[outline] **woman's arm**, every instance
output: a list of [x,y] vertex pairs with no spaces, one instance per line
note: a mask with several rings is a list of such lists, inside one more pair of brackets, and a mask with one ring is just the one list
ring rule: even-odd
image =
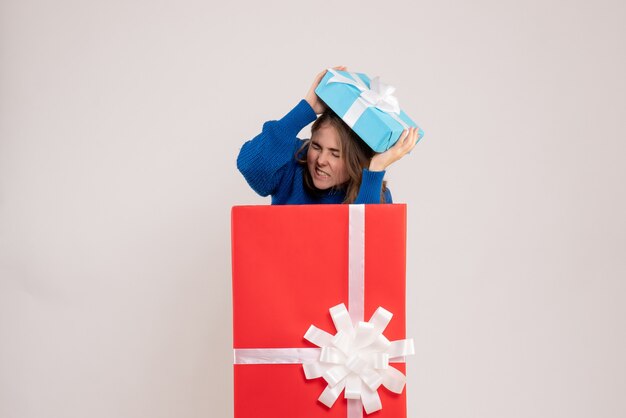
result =
[[419,128],[411,128],[404,130],[396,143],[389,149],[383,153],[377,154],[373,157],[370,163],[369,169],[373,171],[383,171],[392,164],[400,159],[410,152],[416,145],[419,139]]
[[[317,115],[324,111],[325,105],[316,95],[315,90],[326,73],[326,69],[316,76],[304,99],[282,119],[265,123],[261,133],[243,145],[240,151],[237,161],[238,168],[252,188],[261,196],[274,195],[278,186],[286,173],[291,174],[289,167],[295,165],[295,153],[302,144],[296,136],[304,127],[316,119]],[[345,66],[333,67],[338,70],[347,70]]]
[[[381,193],[385,171],[371,171],[367,169],[363,169],[361,185],[356,199],[353,204],[376,204],[381,203]],[[384,194],[385,198],[385,203],[392,203],[392,199],[390,191],[386,189]]]
[[[364,169],[360,189],[355,204],[370,204],[381,203],[380,200],[384,175],[387,167],[400,159],[412,150],[415,146],[418,140],[419,128],[411,128],[404,131],[396,144],[386,151],[375,155],[370,162],[369,169]],[[390,191],[387,188],[384,193],[384,203],[392,203],[392,199]]]
[[302,100],[288,114],[278,121],[270,121],[265,123],[261,133],[243,145],[237,159],[237,166],[252,189],[262,196],[274,194],[290,164],[295,164],[295,153],[301,145],[301,141],[296,136],[300,130],[317,118],[314,111],[306,101]]
[[[369,166],[369,170],[364,169],[361,185],[355,204],[367,204],[380,203],[383,180],[386,168],[406,155],[414,148],[419,138],[419,128],[411,128],[403,132],[396,144],[386,151],[375,155],[372,159]],[[391,194],[388,189],[384,193],[385,199],[385,203],[392,203]]]

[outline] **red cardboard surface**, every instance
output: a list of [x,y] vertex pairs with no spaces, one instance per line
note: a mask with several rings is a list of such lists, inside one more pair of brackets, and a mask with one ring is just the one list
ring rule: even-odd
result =
[[[282,348],[315,347],[302,337],[311,324],[332,333],[336,333],[328,309],[340,303],[348,304],[348,205],[301,205],[297,206],[241,206],[232,208],[233,314],[233,329],[234,348]],[[366,205],[365,217],[365,321],[369,319],[379,305],[395,314],[384,333],[389,340],[405,339],[406,205]],[[331,409],[316,400],[327,384],[323,379],[306,380],[301,365],[234,365],[235,418],[346,417],[346,402],[342,395]],[[406,416],[406,390],[399,396],[382,387],[378,390],[384,409],[366,416],[380,418],[400,418]],[[393,364],[404,373],[404,364]]]

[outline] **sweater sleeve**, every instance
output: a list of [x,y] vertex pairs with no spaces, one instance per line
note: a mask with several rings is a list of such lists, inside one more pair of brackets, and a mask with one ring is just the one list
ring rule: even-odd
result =
[[[363,169],[361,185],[356,199],[354,203],[357,204],[375,204],[380,203],[382,185],[385,173],[385,171],[370,171],[367,169]],[[387,188],[384,195],[385,197],[385,203],[392,203],[391,194]]]
[[242,147],[237,159],[237,166],[250,186],[261,196],[265,196],[276,193],[283,176],[287,170],[288,166],[294,162],[294,154],[302,143],[296,136],[304,127],[316,119],[316,114],[305,100],[301,100],[288,114],[278,121],[269,121],[264,124],[261,133],[251,140],[247,141]]

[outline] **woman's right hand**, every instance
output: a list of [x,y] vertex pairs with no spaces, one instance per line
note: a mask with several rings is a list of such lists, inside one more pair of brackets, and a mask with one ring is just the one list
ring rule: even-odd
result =
[[[319,98],[315,92],[315,90],[325,75],[328,70],[324,70],[315,77],[314,81],[306,95],[305,99],[317,115],[324,112],[325,106],[323,102]],[[333,68],[334,70],[343,71],[347,71],[347,66],[338,66]]]

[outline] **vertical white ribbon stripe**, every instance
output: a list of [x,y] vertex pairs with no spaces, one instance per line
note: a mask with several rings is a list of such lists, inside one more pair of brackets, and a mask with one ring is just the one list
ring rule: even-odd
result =
[[365,285],[364,280],[365,264],[365,205],[349,205],[349,287],[348,310],[354,326],[356,326],[360,321],[364,321],[364,293]]
[[[365,264],[365,205],[349,205],[349,297],[348,308],[352,321],[355,327],[360,321],[364,321],[364,291],[365,285],[364,280]],[[347,399],[347,418],[363,418],[363,407],[360,399]]]

